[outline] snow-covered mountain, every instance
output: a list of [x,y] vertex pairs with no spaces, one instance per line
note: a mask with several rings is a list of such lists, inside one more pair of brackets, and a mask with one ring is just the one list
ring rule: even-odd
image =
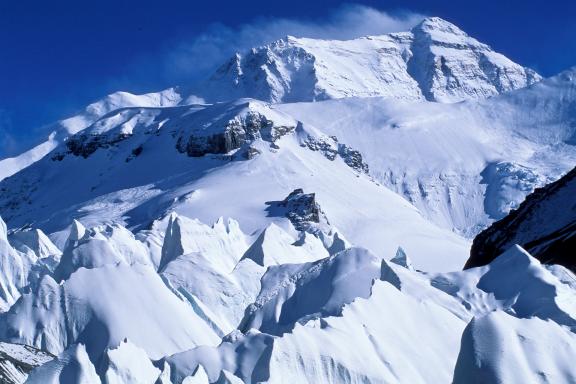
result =
[[[409,32],[367,37],[348,41],[321,40],[289,37],[266,46],[255,48],[248,52],[238,52],[199,87],[193,87],[197,94],[213,102],[246,97],[273,102],[296,102],[351,97],[382,97],[407,100],[426,100],[446,102],[482,98],[521,88],[538,81],[542,78],[533,70],[520,66],[471,37],[454,25],[440,18],[432,17],[424,20]],[[91,104],[78,114],[44,128],[47,138],[19,156],[0,160],[0,180],[15,173],[43,157],[69,136],[85,128],[107,113],[123,107],[163,107],[196,102],[200,99],[177,87],[154,93],[135,95],[125,92],[117,92]]]
[[0,180],[12,175],[25,168],[44,157],[70,136],[86,128],[100,118],[112,111],[127,107],[160,107],[177,105],[183,100],[177,89],[171,88],[160,92],[154,92],[149,94],[137,95],[131,94],[127,92],[117,92],[108,96],[89,105],[82,111],[76,115],[42,128],[42,132],[47,132],[47,138],[42,138],[39,143],[21,154],[17,156],[0,160]]
[[428,18],[408,32],[343,41],[287,38],[237,55],[198,87],[182,86],[144,95],[118,92],[47,128],[50,138],[19,157],[0,161],[0,339],[0,374],[17,383],[238,383],[242,382],[427,383],[511,382],[564,383],[575,382],[576,335],[575,277],[566,267],[547,264],[532,244],[509,235],[494,257],[463,271],[473,235],[519,206],[523,232],[545,236],[559,221],[555,209],[562,209],[563,223],[575,220],[569,186],[559,198],[547,198],[535,220],[527,211],[534,197],[519,205],[532,190],[557,179],[576,165],[576,69],[542,81],[537,74],[509,60],[440,18]]
[[440,18],[427,18],[409,32],[367,37],[346,41],[319,40],[289,37],[244,53],[237,53],[215,73],[201,88],[202,94],[209,100],[224,100],[228,98],[249,97],[272,102],[310,101],[350,97],[369,97],[376,96],[407,100],[424,100],[446,102],[483,98],[527,86],[542,79],[537,73],[517,64],[471,37],[454,25]]

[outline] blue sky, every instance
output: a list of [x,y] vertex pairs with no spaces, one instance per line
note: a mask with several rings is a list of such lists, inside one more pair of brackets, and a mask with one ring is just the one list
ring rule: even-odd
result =
[[576,3],[564,0],[532,1],[493,0],[479,1],[417,0],[359,1],[353,2],[305,0],[277,1],[193,1],[177,0],[153,1],[101,0],[96,2],[57,0],[0,1],[0,157],[15,153],[37,133],[40,126],[70,114],[97,98],[117,90],[140,92],[155,90],[172,85],[191,83],[209,73],[214,66],[237,49],[241,49],[289,34],[305,36],[344,38],[367,33],[384,33],[408,25],[421,15],[442,17],[458,25],[465,31],[516,61],[533,68],[547,77],[576,64]]

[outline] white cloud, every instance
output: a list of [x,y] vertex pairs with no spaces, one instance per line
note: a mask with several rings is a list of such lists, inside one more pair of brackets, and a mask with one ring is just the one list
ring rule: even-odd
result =
[[331,39],[349,39],[369,35],[375,35],[408,30],[420,21],[425,16],[408,12],[392,14],[369,7],[358,5],[348,5],[339,8],[320,20],[300,20],[281,18],[261,18],[236,28],[232,28],[219,24],[215,24],[210,27],[202,34],[190,40],[179,44],[168,52],[164,67],[166,77],[174,82],[203,78],[235,52],[246,50],[252,47],[262,45],[289,35],[300,37]]

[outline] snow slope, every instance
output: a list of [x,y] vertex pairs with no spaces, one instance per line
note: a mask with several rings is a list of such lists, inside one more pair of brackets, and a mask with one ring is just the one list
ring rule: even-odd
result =
[[[145,229],[158,217],[172,210],[207,223],[215,222],[219,217],[236,218],[246,232],[262,231],[270,222],[288,221],[284,215],[277,216],[270,208],[296,188],[316,193],[317,199],[333,226],[352,243],[366,247],[381,255],[391,255],[400,244],[412,253],[417,266],[434,270],[448,270],[462,267],[468,242],[446,230],[442,230],[429,223],[407,202],[363,173],[362,157],[346,144],[327,137],[313,127],[308,128],[284,113],[277,112],[268,105],[254,100],[241,100],[212,106],[193,106],[157,109],[123,109],[102,119],[61,146],[54,153],[0,184],[9,192],[0,196],[4,217],[17,227],[31,222],[50,233],[64,231],[70,224],[70,217],[80,218],[88,226],[117,222],[139,229]],[[207,150],[218,153],[197,157]],[[229,143],[228,147],[210,143]],[[351,218],[350,210],[358,213]],[[123,131],[128,125],[131,131]]]
[[[317,194],[324,207],[322,187],[333,194],[335,208],[323,207],[328,211],[342,209],[342,203],[365,207],[375,205],[367,190],[381,189],[357,172],[368,171],[373,178],[404,197],[418,208],[424,217],[447,229],[472,236],[492,221],[501,218],[535,188],[555,179],[574,165],[576,154],[572,141],[571,109],[564,107],[574,96],[574,83],[569,72],[529,88],[479,102],[448,104],[421,102],[416,104],[372,98],[274,105],[246,99],[211,106],[195,105],[167,108],[126,108],[110,113],[60,146],[49,156],[0,185],[5,190],[0,197],[3,215],[13,227],[33,222],[52,233],[64,229],[73,217],[85,217],[88,225],[119,220],[142,229],[168,210],[181,207],[180,211],[205,222],[213,222],[221,216],[239,218],[248,231],[262,230],[270,220],[265,203],[280,200],[297,187]],[[331,213],[333,224],[355,243],[370,248],[370,235],[347,221],[345,211]],[[366,179],[367,189],[349,185],[359,191],[348,195],[329,186],[341,181],[329,173],[341,174],[335,168],[341,169],[349,180]],[[222,197],[229,194],[242,197],[241,202],[227,205]],[[242,174],[246,183],[230,185],[225,181]],[[545,126],[551,134],[542,136],[534,126]],[[388,250],[388,254],[402,244],[413,241],[395,241]],[[543,111],[538,115],[525,114],[528,104],[532,111]],[[69,179],[75,179],[75,188],[64,187]],[[199,192],[203,186],[210,194]],[[219,210],[205,210],[217,205]],[[55,193],[63,198],[54,200]],[[379,218],[391,217],[380,213]]]
[[307,124],[320,127],[325,134],[336,136],[361,152],[370,169],[370,174],[377,180],[403,196],[420,210],[424,216],[441,226],[472,237],[494,220],[501,219],[512,209],[517,208],[527,195],[536,188],[556,179],[576,165],[576,148],[573,140],[576,130],[574,110],[571,106],[576,102],[576,78],[572,70],[532,86],[485,100],[453,104],[400,102],[377,98],[351,98],[312,103],[279,104],[276,108]]

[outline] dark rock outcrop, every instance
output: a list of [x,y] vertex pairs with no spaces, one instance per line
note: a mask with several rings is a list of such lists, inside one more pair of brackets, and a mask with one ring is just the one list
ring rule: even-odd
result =
[[272,143],[281,137],[295,130],[295,126],[277,126],[265,116],[255,111],[250,111],[242,116],[236,116],[226,123],[222,130],[214,132],[214,131],[193,130],[186,135],[178,138],[176,147],[181,153],[185,153],[191,157],[200,157],[206,154],[224,154],[248,144],[257,139],[261,138]]
[[339,143],[337,137],[333,136],[316,138],[309,135],[303,145],[314,151],[320,151],[328,160],[334,161],[338,155],[346,164],[357,172],[368,173],[369,169],[368,164],[365,163],[360,152],[345,144]]
[[305,194],[302,189],[296,189],[288,195],[284,201],[279,204],[282,207],[286,208],[286,216],[292,223],[297,230],[305,230],[308,223],[319,223],[321,211],[319,206],[316,201],[314,193]]
[[315,193],[304,193],[303,189],[297,188],[288,195],[284,200],[280,201],[266,202],[269,206],[267,210],[271,216],[282,216],[288,218],[297,231],[305,231],[316,232],[317,227],[329,225],[329,223],[319,204],[317,203]]
[[70,137],[65,143],[65,151],[56,152],[52,157],[53,160],[61,161],[67,154],[71,154],[75,156],[80,156],[84,158],[87,158],[99,149],[102,148],[109,148],[130,137],[132,135],[123,133],[117,135],[95,134],[88,134],[80,133]]
[[544,264],[560,264],[576,272],[576,167],[558,181],[541,188],[537,189],[514,211],[482,232],[474,239],[470,256],[464,268],[469,268],[488,264],[502,253],[515,244],[520,245]]

